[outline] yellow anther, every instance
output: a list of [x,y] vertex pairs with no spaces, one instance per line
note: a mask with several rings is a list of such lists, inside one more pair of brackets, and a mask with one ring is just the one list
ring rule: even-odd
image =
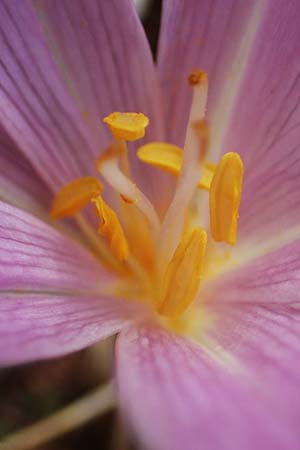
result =
[[212,238],[216,241],[221,241],[233,245],[236,243],[237,235],[237,225],[239,208],[242,189],[243,173],[243,164],[239,154],[231,152],[224,155],[217,167],[211,184],[210,195],[210,222]]
[[55,196],[50,214],[51,218],[60,218],[74,215],[81,209],[88,204],[91,199],[98,196],[103,191],[103,186],[97,178],[91,177],[83,177],[74,180],[63,186],[59,192]]
[[134,141],[141,138],[145,136],[145,130],[149,123],[149,119],[145,115],[141,113],[132,113],[128,112],[124,113],[118,112],[114,112],[109,115],[103,119],[103,122],[107,124],[112,134],[116,139],[128,141]]
[[183,239],[178,246],[168,266],[163,280],[161,300],[158,306],[158,312],[163,315],[168,316],[175,316],[181,314],[191,303],[194,299],[198,291],[203,269],[207,238],[206,230],[199,228],[192,231],[188,237]]
[[99,196],[92,200],[96,208],[96,211],[101,221],[99,228],[99,233],[105,237],[108,241],[111,249],[113,253],[119,261],[126,261],[129,255],[129,250],[127,241],[117,215],[109,205],[105,202],[101,196]]
[[[164,170],[174,175],[178,176],[182,165],[183,153],[182,149],[174,145],[160,142],[153,142],[140,147],[137,152],[137,155],[140,160],[146,163]],[[213,177],[215,166],[208,162],[204,162],[202,168],[202,174],[198,184],[198,188],[209,190],[211,181]]]
[[165,170],[175,175],[179,173],[181,168],[183,155],[182,149],[174,145],[166,143],[160,142],[153,142],[142,146],[138,149],[137,154],[138,158],[142,161],[146,163]]

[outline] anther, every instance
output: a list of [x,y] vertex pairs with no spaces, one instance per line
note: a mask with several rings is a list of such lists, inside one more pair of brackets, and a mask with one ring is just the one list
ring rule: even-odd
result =
[[[183,150],[175,145],[159,142],[153,142],[144,145],[139,148],[137,152],[138,158],[143,162],[166,171],[174,175],[179,176],[181,170],[183,155]],[[208,190],[210,189],[210,185],[214,174],[215,166],[214,164],[204,161],[201,173],[201,176],[198,182],[198,188]]]
[[97,214],[100,219],[99,233],[107,239],[113,253],[119,261],[124,261],[128,259],[129,254],[129,250],[128,243],[117,215],[109,205],[105,202],[101,196],[99,196],[92,200],[95,206]]
[[[119,154],[117,150],[114,155],[113,146],[112,149],[108,151],[109,155],[100,156],[96,163],[97,168],[102,176],[113,189],[120,195],[126,198],[128,202],[135,204],[149,220],[150,225],[156,232],[160,225],[159,219],[153,206],[144,194],[138,188],[135,183],[132,182],[130,178],[123,173],[119,164]],[[114,144],[118,147],[120,145]]]
[[127,112],[123,113],[119,112],[114,112],[109,115],[103,119],[103,122],[107,124],[112,134],[115,138],[119,140],[130,141],[134,141],[138,139],[143,138],[145,134],[145,130],[149,123],[149,119],[145,115],[141,113],[135,113]]
[[239,154],[231,152],[224,155],[217,167],[211,184],[210,195],[210,224],[212,237],[215,241],[224,242],[233,245],[236,243],[237,235],[237,225],[239,208],[242,189],[243,173],[243,164]]
[[198,291],[203,270],[204,261],[207,239],[206,231],[202,228],[197,228],[192,231],[189,236],[181,241],[176,249],[172,258],[168,265],[162,284],[161,298],[157,309],[160,314],[168,316],[175,316],[181,314],[193,301]]
[[89,203],[91,199],[98,196],[103,191],[103,186],[97,178],[91,177],[83,177],[74,180],[63,186],[59,192],[55,196],[50,214],[51,217],[55,219],[74,215]]

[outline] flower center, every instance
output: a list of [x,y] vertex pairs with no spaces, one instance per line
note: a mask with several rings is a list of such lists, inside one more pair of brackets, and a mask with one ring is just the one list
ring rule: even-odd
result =
[[[150,120],[141,113],[125,113],[115,112],[103,119],[113,135],[113,143],[102,152],[95,165],[102,181],[95,177],[82,177],[63,186],[54,199],[51,215],[54,219],[73,215],[92,243],[94,251],[105,265],[118,274],[119,283],[113,294],[147,303],[160,315],[172,318],[180,316],[196,298],[207,262],[211,263],[207,250],[207,243],[222,242],[231,245],[236,244],[238,213],[242,188],[243,164],[239,155],[232,152],[224,154],[218,164],[209,162],[209,131],[205,118],[208,86],[207,75],[202,71],[194,71],[188,79],[193,91],[193,98],[187,130],[184,150],[174,145],[162,142],[152,142],[142,146],[137,151],[136,156],[145,163],[170,173],[177,177],[177,185],[174,196],[163,219],[159,218],[153,205],[133,181],[128,156],[127,141],[134,141],[143,137]],[[208,238],[206,229],[199,224],[202,217],[194,211],[200,192],[207,192],[209,196],[210,222],[210,232]],[[93,205],[101,225],[95,231],[80,211],[89,204]],[[109,191],[109,197],[104,196]]]

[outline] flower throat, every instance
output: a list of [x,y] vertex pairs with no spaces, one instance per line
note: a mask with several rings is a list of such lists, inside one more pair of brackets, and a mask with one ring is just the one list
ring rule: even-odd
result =
[[[161,170],[166,171],[178,178],[175,193],[163,219],[159,218],[154,206],[132,180],[127,143],[144,137],[149,121],[145,114],[114,112],[103,119],[113,137],[113,143],[102,152],[96,162],[99,177],[88,176],[74,180],[62,187],[54,199],[51,215],[55,219],[74,216],[91,243],[93,250],[107,268],[118,274],[114,295],[144,302],[162,316],[177,317],[185,311],[197,296],[208,256],[207,244],[214,241],[234,245],[237,239],[237,226],[243,176],[243,164],[239,154],[231,152],[223,155],[217,165],[209,161],[209,131],[205,118],[208,87],[207,74],[202,71],[194,71],[189,77],[189,84],[194,91],[184,146],[184,150],[174,145],[163,142],[151,142],[138,148],[136,155],[139,160]],[[208,232],[200,222],[199,215],[194,213],[193,203],[201,198],[206,191],[209,198],[210,224]],[[94,230],[80,211],[91,203],[100,222],[98,230]],[[105,199],[105,190],[109,190],[110,205]]]

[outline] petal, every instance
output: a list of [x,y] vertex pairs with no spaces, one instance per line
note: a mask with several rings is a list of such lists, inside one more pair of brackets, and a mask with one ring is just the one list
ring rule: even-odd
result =
[[215,319],[214,328],[209,337],[220,347],[224,353],[228,352],[232,358],[239,361],[240,365],[248,371],[258,384],[265,384],[265,392],[276,399],[282,411],[290,417],[291,423],[293,418],[292,410],[300,410],[299,394],[300,384],[300,368],[298,362],[300,354],[300,313],[299,302],[295,303],[290,302],[280,303],[264,303],[253,296],[252,302],[242,301],[238,303],[228,303],[219,305],[215,309]]
[[82,114],[86,117],[86,121],[97,134],[105,132],[105,139],[108,135],[106,128],[99,129],[100,121],[114,111],[131,111],[142,112],[150,118],[150,130],[151,139],[162,134],[162,123],[160,119],[159,96],[155,70],[150,49],[142,26],[136,13],[134,3],[128,0],[113,0],[108,2],[94,1],[83,2],[79,0],[72,1],[72,6],[68,0],[44,0],[36,3],[36,10],[61,73],[67,83],[68,90],[78,104]]
[[0,364],[8,364],[61,355],[79,349],[116,332],[135,313],[136,307],[134,303],[124,302],[103,296],[103,284],[110,279],[95,259],[81,247],[39,220],[12,206],[0,202]]
[[[187,78],[190,72],[196,68],[200,68],[208,72],[209,85],[208,114],[213,123],[218,121],[213,116],[222,101],[227,112],[230,101],[224,101],[223,96],[233,95],[243,69],[244,57],[251,42],[261,15],[263,2],[259,1],[246,2],[242,0],[218,0],[213,2],[209,0],[191,0],[187,1],[177,0],[166,0],[164,3],[159,47],[158,66],[162,89],[164,110],[168,140],[179,146],[183,145],[191,100],[191,90],[187,82]],[[219,124],[214,127],[219,129]],[[245,54],[239,54],[243,50]],[[221,116],[225,115],[223,110]]]
[[133,303],[90,294],[85,295],[44,293],[40,292],[32,293],[21,292],[17,293],[10,293],[2,292],[0,296],[0,366],[12,365],[30,361],[60,356],[86,347],[100,340],[110,336],[118,332],[134,318],[138,310],[137,306]]
[[30,215],[10,205],[0,202],[0,282],[1,290],[48,290],[73,292],[77,290],[95,292],[100,288],[102,282],[109,279],[109,275],[104,271],[96,259],[75,242],[58,232],[53,228]]
[[245,180],[240,215],[239,229],[241,239],[247,239],[253,242],[272,236],[280,239],[281,233],[291,227],[298,227],[300,215],[300,203],[298,194],[300,187],[300,159],[299,155],[300,109],[300,49],[299,45],[300,33],[299,25],[300,13],[299,1],[291,1],[288,6],[281,0],[269,1],[265,17],[258,32],[248,61],[244,79],[236,100],[232,118],[223,150],[229,149],[240,153],[245,163]]
[[[205,298],[205,303],[209,305],[211,302],[219,304],[230,303],[258,303],[263,305],[274,304],[283,304],[292,305],[300,302],[300,243],[298,240],[277,250],[255,259],[248,263],[238,267],[238,260],[234,261],[237,266],[235,270],[231,270],[215,279],[203,286],[201,293],[200,304]],[[218,293],[222,292],[221,297]]]
[[51,198],[50,192],[30,164],[16,146],[9,138],[2,129],[0,132],[0,198],[3,200],[28,211],[36,215],[44,215],[49,207]]
[[258,383],[266,383],[281,403],[280,408],[288,414],[291,407],[299,408],[300,366],[295,362],[299,359],[300,351],[300,243],[297,241],[276,251],[266,255],[241,268],[224,275],[215,281],[202,292],[202,301],[205,305],[211,322],[208,328],[210,336],[222,349],[240,362],[249,372],[254,374]]
[[0,30],[2,37],[0,48],[1,55],[0,78],[0,123],[31,162],[35,169],[53,190],[58,190],[61,185],[75,177],[92,174],[94,167],[94,160],[98,151],[96,144],[86,130],[81,116],[68,94],[58,72],[53,59],[44,38],[31,3],[27,1],[5,0],[0,3]]
[[140,327],[122,331],[117,341],[117,378],[121,403],[124,412],[146,448],[150,450],[180,450],[184,448],[195,450],[202,448],[208,450],[249,450],[255,448],[260,450],[271,449],[296,449],[299,438],[299,428],[297,423],[299,411],[299,400],[285,409],[286,404],[277,403],[277,393],[252,372],[245,372],[223,356],[201,347],[152,324],[142,324]]
[[[133,3],[129,0],[91,1],[83,2],[79,0],[47,0],[37,3],[36,9],[56,62],[70,94],[75,100],[87,126],[98,141],[98,152],[111,141],[111,137],[101,120],[113,111],[122,111],[142,112],[150,118],[150,125],[146,133],[146,140],[163,139],[163,123],[161,115],[161,105],[156,74],[150,49],[144,32]],[[139,162],[132,153],[132,174],[144,191],[162,203],[162,197],[167,197],[169,186],[165,182],[169,177],[158,171],[154,180],[152,170]]]

